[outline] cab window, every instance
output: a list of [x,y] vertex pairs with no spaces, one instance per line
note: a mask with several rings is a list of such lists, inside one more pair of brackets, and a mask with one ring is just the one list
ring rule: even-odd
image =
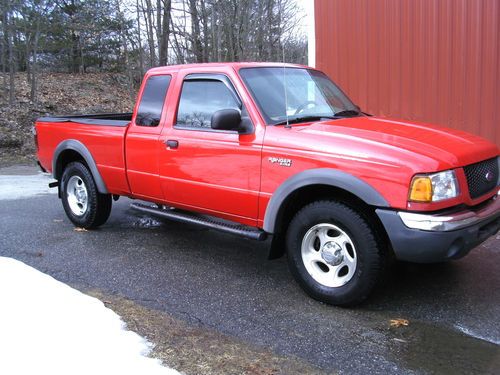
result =
[[171,79],[171,75],[157,75],[149,77],[144,88],[138,110],[135,123],[139,126],[144,126],[155,127],[159,125],[161,117],[163,106]]
[[235,94],[227,87],[225,83],[219,80],[213,80],[202,79],[198,80],[186,80],[183,84],[179,104],[176,123],[176,127],[182,127],[204,129],[211,129],[211,117],[216,111],[224,109],[240,109],[240,105],[236,99]]

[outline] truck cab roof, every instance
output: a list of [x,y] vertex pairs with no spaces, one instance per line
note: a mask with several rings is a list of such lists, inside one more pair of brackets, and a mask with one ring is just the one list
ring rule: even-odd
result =
[[220,63],[200,63],[177,65],[173,65],[157,67],[149,69],[148,72],[149,74],[154,73],[165,73],[203,67],[204,68],[218,68],[229,67],[238,70],[242,68],[270,67],[277,67],[298,68],[315,69],[304,65],[274,62],[222,62]]

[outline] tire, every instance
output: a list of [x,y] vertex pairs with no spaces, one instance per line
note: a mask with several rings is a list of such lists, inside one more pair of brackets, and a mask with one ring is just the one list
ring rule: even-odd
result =
[[112,199],[110,194],[102,194],[98,192],[95,182],[88,168],[82,162],[72,162],[67,165],[63,172],[61,180],[61,195],[63,206],[67,216],[75,226],[89,229],[96,228],[106,222],[110,215],[112,204]]
[[345,306],[358,304],[366,299],[380,278],[385,260],[384,246],[377,238],[375,231],[363,217],[349,206],[336,201],[316,201],[302,208],[292,220],[288,228],[286,237],[288,262],[290,270],[296,280],[306,293],[315,299],[332,305]]

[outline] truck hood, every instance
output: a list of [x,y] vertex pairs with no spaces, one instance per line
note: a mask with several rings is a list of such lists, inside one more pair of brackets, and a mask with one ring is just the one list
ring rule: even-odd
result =
[[314,123],[304,126],[299,125],[292,128],[304,135],[319,136],[318,141],[330,143],[335,139],[335,143],[363,144],[368,157],[380,158],[382,154],[394,155],[401,163],[421,161],[420,169],[426,167],[428,172],[459,167],[470,164],[496,156],[499,152],[498,147],[485,139],[462,131],[422,123],[392,120],[374,117],[355,117]]

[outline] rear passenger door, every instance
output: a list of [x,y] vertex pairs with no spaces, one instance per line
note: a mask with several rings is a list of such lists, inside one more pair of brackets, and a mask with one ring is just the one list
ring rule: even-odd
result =
[[225,74],[188,74],[184,78],[179,89],[179,100],[173,126],[164,135],[165,148],[160,155],[160,171],[162,188],[166,199],[178,206],[205,212],[251,225],[255,225],[258,213],[258,193],[260,185],[260,158],[262,139],[254,134],[242,135],[235,131],[212,130],[210,126],[212,114],[219,110],[233,108],[241,111],[243,121],[252,121],[230,79]]
[[125,152],[128,182],[133,195],[147,199],[160,201],[164,198],[160,186],[159,173],[159,153],[162,149],[162,144],[159,139],[165,119],[164,108],[172,78],[171,74],[149,75],[139,96],[135,113],[126,136],[125,145]]

